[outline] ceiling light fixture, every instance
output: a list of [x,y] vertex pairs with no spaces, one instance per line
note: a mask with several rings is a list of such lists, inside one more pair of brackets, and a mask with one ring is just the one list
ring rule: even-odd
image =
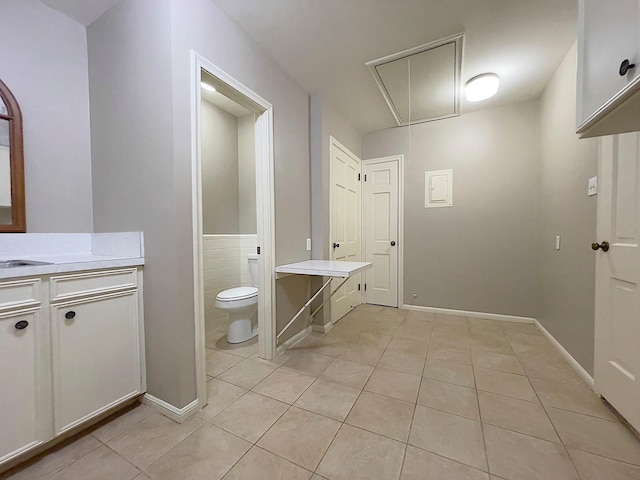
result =
[[471,102],[475,102],[487,99],[491,97],[497,93],[499,86],[499,78],[497,74],[493,73],[483,73],[485,74],[478,75],[472,78],[466,83],[465,92],[466,99]]
[[203,81],[201,83],[201,87],[205,90],[210,92],[214,92],[216,91],[215,87]]

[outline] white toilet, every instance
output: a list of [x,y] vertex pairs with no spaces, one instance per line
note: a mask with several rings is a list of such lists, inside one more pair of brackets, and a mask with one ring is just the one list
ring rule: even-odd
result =
[[234,344],[241,343],[257,336],[258,270],[257,259],[257,254],[249,254],[248,258],[249,270],[253,287],[239,287],[226,290],[218,294],[216,298],[216,307],[228,313],[230,318],[230,323],[227,337],[227,341]]

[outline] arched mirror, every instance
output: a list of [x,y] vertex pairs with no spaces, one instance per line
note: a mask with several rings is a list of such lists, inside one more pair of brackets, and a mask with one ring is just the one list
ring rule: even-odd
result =
[[19,106],[14,96],[5,84],[0,79],[0,232],[26,232],[24,181],[23,143],[22,132],[22,119]]

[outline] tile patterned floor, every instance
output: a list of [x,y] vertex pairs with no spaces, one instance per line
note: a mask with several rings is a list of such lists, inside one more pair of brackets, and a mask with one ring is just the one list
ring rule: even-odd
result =
[[312,334],[273,361],[258,359],[256,341],[240,346],[230,346],[217,334],[208,344],[209,406],[180,426],[144,406],[138,406],[47,455],[7,478],[60,480],[93,479],[125,480],[234,479],[326,479],[565,480],[640,480],[640,442],[572,370],[534,326],[450,316],[444,316],[362,305],[345,317],[327,334]]

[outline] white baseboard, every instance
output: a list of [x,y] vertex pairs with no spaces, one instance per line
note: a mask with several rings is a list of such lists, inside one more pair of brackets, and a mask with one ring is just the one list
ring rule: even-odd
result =
[[460,316],[476,318],[512,322],[530,324],[534,324],[536,320],[530,317],[515,316],[509,315],[478,312],[431,307],[410,305],[403,304],[401,308],[406,310],[419,311],[436,314]]
[[595,390],[594,382],[593,378],[575,359],[542,325],[538,320],[535,320],[535,325],[547,339],[558,351],[569,364],[583,380],[587,383],[589,387]]
[[332,329],[334,323],[330,322],[329,323],[321,325],[313,324],[312,326],[312,330],[313,332],[326,333]]
[[143,398],[141,402],[155,409],[165,416],[179,423],[182,423],[191,416],[196,413],[201,409],[198,399],[196,399],[184,407],[179,408],[147,393]]
[[309,326],[287,340],[281,345],[277,347],[276,352],[276,356],[280,354],[282,351],[286,350],[293,345],[308,335],[312,331],[312,327],[310,324]]

